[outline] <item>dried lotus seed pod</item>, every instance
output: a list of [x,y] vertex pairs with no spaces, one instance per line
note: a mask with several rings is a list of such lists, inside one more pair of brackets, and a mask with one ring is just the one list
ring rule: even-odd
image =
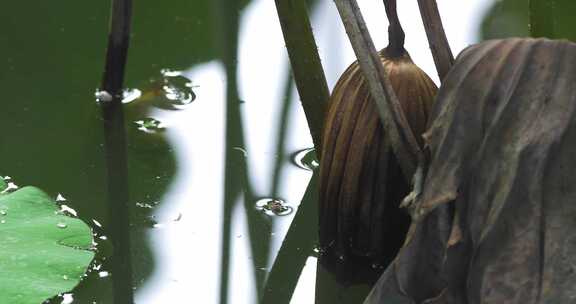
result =
[[[341,76],[331,95],[323,136],[323,142],[320,169],[320,245],[325,255],[324,261],[335,261],[340,264],[351,262],[356,270],[360,264],[385,266],[392,260],[401,246],[411,218],[404,211],[398,208],[401,201],[410,191],[410,183],[405,178],[385,136],[375,103],[370,96],[368,84],[361,72],[358,62],[354,62]],[[415,65],[406,51],[392,57],[387,55],[385,49],[380,52],[380,58],[410,126],[419,144],[424,144],[421,135],[425,130],[431,107],[438,89],[434,83],[419,67]]]

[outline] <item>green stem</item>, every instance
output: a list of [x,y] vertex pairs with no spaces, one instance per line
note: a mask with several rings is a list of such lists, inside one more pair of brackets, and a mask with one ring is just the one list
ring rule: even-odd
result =
[[317,234],[313,233],[313,229],[318,226],[318,210],[317,206],[318,196],[318,172],[315,172],[312,177],[284,240],[275,260],[266,284],[261,302],[266,304],[271,303],[280,304],[284,303],[289,304],[297,283],[300,275],[317,239]]
[[113,291],[114,303],[133,303],[133,283],[130,240],[129,213],[128,174],[126,142],[126,134],[121,96],[129,42],[132,4],[131,0],[113,0],[105,68],[101,88],[112,96],[112,100],[106,100],[101,102],[102,117],[104,126],[105,148],[107,171],[108,200],[110,219],[109,233],[114,250],[112,259],[113,269]]
[[294,77],[317,154],[320,155],[322,130],[323,128],[325,112],[329,96],[329,91],[313,34],[308,15],[306,4],[304,0],[275,0],[278,14],[291,64]]

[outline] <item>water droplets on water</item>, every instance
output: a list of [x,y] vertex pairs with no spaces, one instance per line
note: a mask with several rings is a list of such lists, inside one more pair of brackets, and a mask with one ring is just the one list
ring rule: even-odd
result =
[[74,299],[72,294],[71,293],[67,293],[62,295],[63,300],[62,300],[61,304],[70,304],[74,302]]
[[69,277],[67,275],[63,275],[62,278],[65,280],[69,280]]
[[148,117],[134,122],[138,127],[137,129],[146,133],[157,133],[164,130],[164,126],[163,126],[162,122],[154,118]]
[[257,201],[255,205],[256,209],[268,215],[273,216],[284,216],[292,213],[293,209],[292,207],[287,205],[283,200],[275,198],[264,198]]
[[59,228],[64,229],[68,227],[66,223],[62,222],[60,222],[55,225]]
[[0,216],[6,216],[7,215],[7,211],[5,210],[0,210]]
[[379,270],[384,270],[385,266],[384,268],[384,265],[377,263],[372,263],[371,266],[372,269]]
[[[152,94],[148,93],[148,96],[156,96],[154,105],[160,108],[171,110],[179,110],[183,109],[190,104],[196,99],[196,95],[192,88],[198,87],[192,84],[191,80],[184,76],[183,76],[181,71],[167,69],[163,69],[160,71],[161,75],[161,79],[152,81],[153,85]],[[142,94],[146,95],[147,93]]]
[[314,148],[308,148],[296,152],[292,154],[291,159],[293,164],[294,164],[300,168],[311,171],[315,170],[319,165]]
[[7,222],[4,220],[0,220],[0,224],[4,224]]
[[98,102],[109,102],[113,100],[113,95],[108,92],[104,90],[99,90],[98,88],[95,92],[94,96]]
[[122,93],[122,103],[125,104],[129,103],[141,97],[143,92],[138,89],[134,88],[135,89],[124,89]]
[[147,209],[151,209],[158,205],[160,203],[156,201],[151,203],[136,202],[136,206],[142,208]]
[[173,70],[165,68],[166,69],[161,69],[160,72],[164,77],[172,77],[181,76],[182,74],[182,72],[177,70]]
[[98,274],[99,277],[102,278],[108,277],[111,274],[107,271],[100,271]]
[[75,217],[79,216],[77,214],[77,211],[70,207],[64,204],[60,206],[60,214],[65,214],[70,215]]
[[184,86],[175,84],[168,84],[163,86],[164,93],[166,98],[170,101],[170,105],[176,109],[180,109],[188,105],[196,99],[196,96],[192,89],[192,87],[187,85]]

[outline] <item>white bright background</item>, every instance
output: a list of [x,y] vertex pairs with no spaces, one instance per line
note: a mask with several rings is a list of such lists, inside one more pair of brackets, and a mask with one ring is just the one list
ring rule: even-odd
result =
[[[184,73],[199,87],[195,91],[198,98],[189,108],[177,112],[158,111],[151,114],[167,126],[167,135],[175,151],[179,169],[174,181],[156,213],[161,226],[148,232],[157,263],[153,276],[136,293],[136,304],[175,303],[219,303],[221,241],[224,159],[225,93],[226,81],[222,65],[218,62],[210,62],[192,68]],[[257,195],[266,196],[271,184],[278,119],[288,60],[273,0],[254,0],[241,15],[239,58],[239,82],[240,98],[245,101],[242,111],[246,135],[246,154],[251,180]],[[355,59],[332,0],[321,0],[312,17],[314,30],[330,89],[345,68]],[[238,207],[233,213],[229,295],[228,304],[256,303],[254,281],[252,275],[248,234],[243,207]],[[477,33],[480,21],[494,0],[438,0],[449,42],[455,55],[468,45],[477,41]],[[417,1],[398,1],[399,15],[406,34],[406,47],[415,62],[437,81],[437,77],[418,10]],[[311,173],[287,163],[281,176],[280,196],[293,206],[297,206],[309,180]],[[382,1],[358,0],[377,49],[382,49],[387,43],[387,23]],[[292,152],[312,146],[304,116],[297,95],[290,113],[290,128],[286,150]],[[316,259],[309,258],[292,300],[294,304],[314,303]],[[277,252],[292,217],[285,217],[274,222],[271,252]],[[174,221],[180,214],[182,219]]]

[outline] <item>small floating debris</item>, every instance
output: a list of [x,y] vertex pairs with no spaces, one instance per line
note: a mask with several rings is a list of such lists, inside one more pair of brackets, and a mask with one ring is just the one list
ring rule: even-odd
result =
[[256,209],[263,212],[268,215],[273,216],[284,216],[292,213],[293,209],[291,206],[287,206],[283,200],[274,198],[264,198],[256,201]]
[[164,125],[163,127],[162,122],[154,118],[145,118],[134,122],[138,127],[137,129],[144,132],[154,134],[152,133],[157,133],[164,130]]

